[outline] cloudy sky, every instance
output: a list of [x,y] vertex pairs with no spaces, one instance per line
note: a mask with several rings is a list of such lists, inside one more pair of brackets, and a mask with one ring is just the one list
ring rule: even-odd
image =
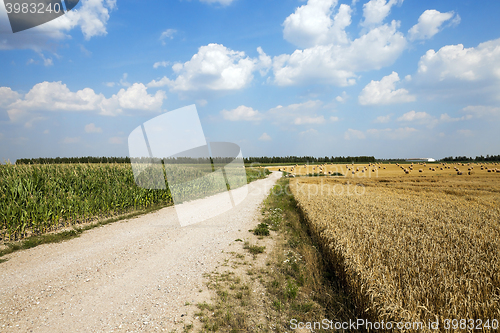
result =
[[35,157],[80,156],[128,156],[127,137],[135,127],[159,115],[195,103],[208,141],[227,141],[239,144],[244,156],[312,155],[317,156],[372,155],[378,158],[468,156],[500,153],[500,38],[500,1],[445,0],[439,1],[407,0],[258,0],[172,0],[168,1],[118,0],[81,0],[73,11],[43,25],[12,34],[4,4],[0,1],[0,160]]

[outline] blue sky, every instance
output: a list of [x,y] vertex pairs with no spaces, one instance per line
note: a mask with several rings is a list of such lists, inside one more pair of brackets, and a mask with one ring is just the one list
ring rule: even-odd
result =
[[73,11],[43,25],[13,34],[4,5],[0,2],[0,160],[37,157],[78,156],[128,156],[127,137],[136,126],[163,113],[195,103],[208,141],[227,141],[239,144],[244,156],[265,156],[306,155],[321,156],[372,155],[378,158],[472,156],[499,153],[500,103],[500,2],[388,0],[353,1],[319,0],[264,0],[260,1],[238,0],[145,1],[133,0],[81,0]]

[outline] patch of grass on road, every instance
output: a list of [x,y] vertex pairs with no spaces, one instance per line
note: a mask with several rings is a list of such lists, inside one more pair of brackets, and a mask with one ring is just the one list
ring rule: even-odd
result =
[[263,236],[269,236],[270,233],[268,224],[266,223],[260,223],[253,231],[254,235]]
[[253,182],[252,181],[265,178],[268,175],[272,173],[268,169],[257,167],[247,167],[246,166],[245,171],[246,169],[247,183]]
[[244,244],[244,249],[249,250],[247,251],[254,255],[262,253],[264,253],[265,249],[265,246],[251,245],[248,242]]

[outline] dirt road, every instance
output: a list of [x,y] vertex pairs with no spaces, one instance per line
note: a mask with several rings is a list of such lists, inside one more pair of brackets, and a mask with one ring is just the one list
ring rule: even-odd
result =
[[207,292],[200,292],[203,282],[203,274],[214,269],[222,252],[229,244],[239,238],[243,239],[257,222],[260,204],[281,174],[276,172],[266,178],[249,184],[249,196],[232,210],[211,219],[194,225],[183,227],[179,225],[174,207],[169,207],[147,215],[114,223],[85,232],[81,237],[57,244],[48,244],[7,255],[8,261],[0,264],[0,332],[152,332],[171,331],[183,316],[182,307],[187,302],[196,302],[208,297]]

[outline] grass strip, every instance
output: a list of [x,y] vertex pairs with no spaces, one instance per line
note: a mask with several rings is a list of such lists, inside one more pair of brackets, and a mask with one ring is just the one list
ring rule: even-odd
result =
[[[233,251],[221,267],[207,276],[207,286],[214,291],[214,296],[210,303],[199,303],[196,315],[201,322],[201,332],[289,332],[292,328],[291,321],[304,322],[316,322],[325,319],[336,321],[347,321],[351,318],[356,318],[353,304],[336,276],[322,256],[318,246],[311,237],[308,226],[298,209],[294,197],[281,190],[288,185],[288,179],[282,178],[263,203],[261,221],[255,229],[249,231],[244,244],[236,243],[243,250],[239,253]],[[253,233],[263,224],[267,225],[271,232],[269,236],[261,235]],[[270,240],[274,242],[272,248],[264,247]]]

